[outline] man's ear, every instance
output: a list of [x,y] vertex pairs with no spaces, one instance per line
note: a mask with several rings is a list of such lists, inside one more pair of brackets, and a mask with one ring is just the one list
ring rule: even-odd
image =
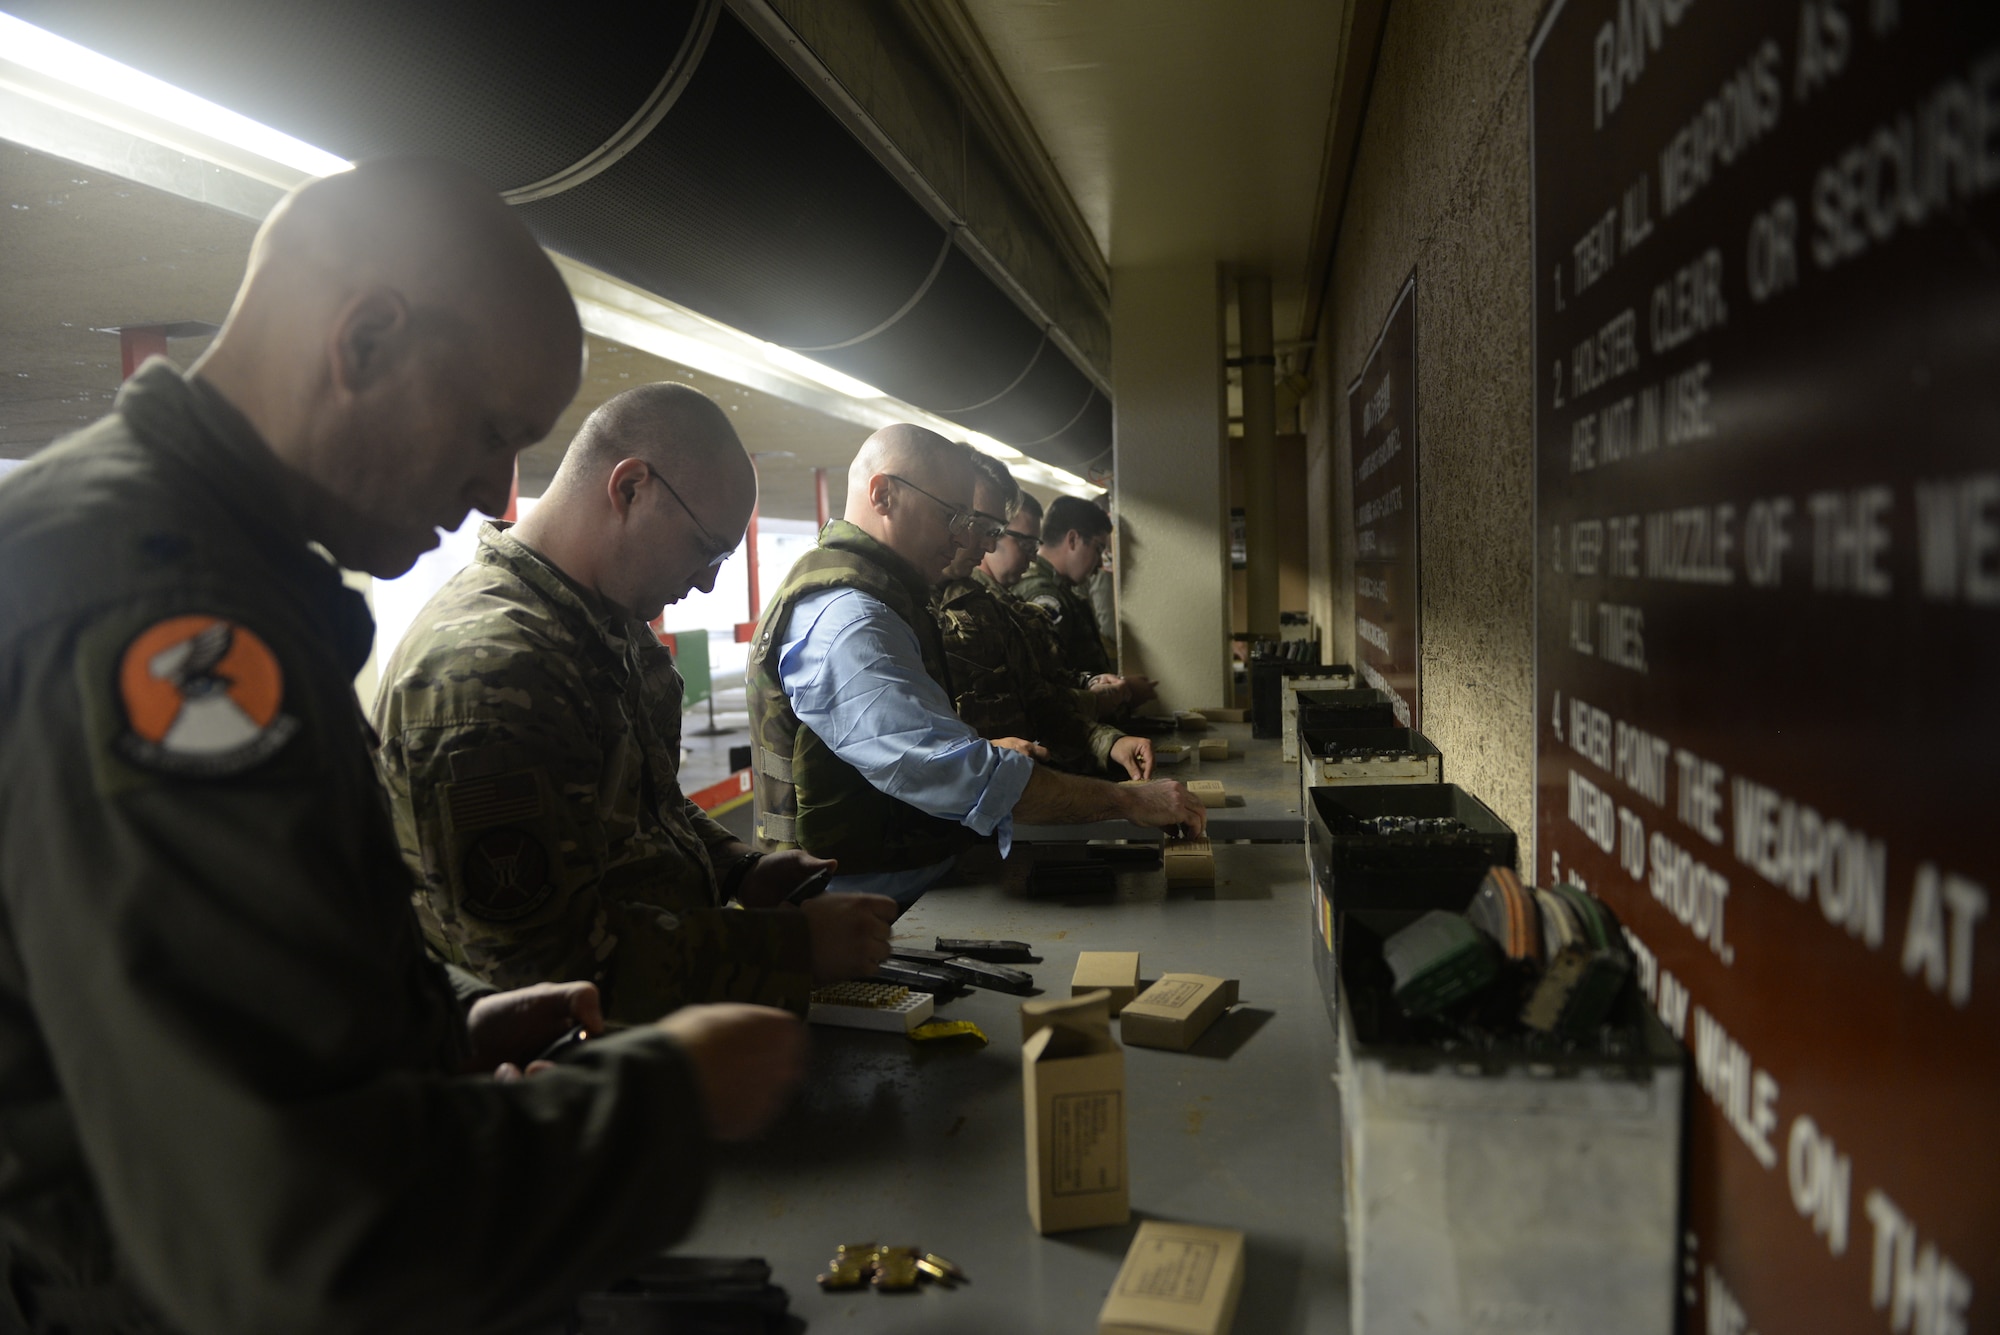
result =
[[638,487],[648,479],[649,469],[645,462],[636,458],[627,458],[616,464],[607,476],[605,484],[608,500],[619,520],[623,522],[632,507]]
[[878,473],[869,478],[867,486],[867,494],[871,508],[878,514],[885,516],[889,514],[895,485],[887,474]]
[[335,386],[349,393],[361,393],[374,386],[408,353],[410,318],[409,307],[399,291],[379,286],[355,295],[341,308],[333,327],[330,351],[331,368]]

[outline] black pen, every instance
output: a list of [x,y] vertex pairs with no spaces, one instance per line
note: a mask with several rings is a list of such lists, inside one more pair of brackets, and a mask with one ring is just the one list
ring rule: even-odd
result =
[[541,1051],[528,1065],[532,1065],[537,1062],[552,1061],[559,1055],[587,1040],[590,1036],[585,1025],[577,1023]]

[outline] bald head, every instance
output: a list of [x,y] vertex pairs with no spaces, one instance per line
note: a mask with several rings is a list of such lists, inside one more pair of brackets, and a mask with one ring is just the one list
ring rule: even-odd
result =
[[546,494],[516,529],[516,536],[574,579],[644,621],[693,590],[711,591],[722,561],[740,545],[758,494],[755,468],[726,413],[707,396],[687,385],[662,382],[622,392],[593,411],[571,443]]
[[495,514],[507,504],[515,452],[545,436],[576,389],[581,367],[581,329],[559,274],[516,215],[474,175],[448,162],[408,159],[375,162],[305,185],[282,201],[259,232],[243,283],[224,328],[195,371],[242,411],[295,477],[298,519],[345,564],[387,576],[399,573],[474,507]]
[[976,476],[968,448],[924,428],[906,423],[881,428],[867,439],[850,466],[845,518],[907,559],[928,581],[941,579],[955,555],[971,543],[969,523],[973,511]]

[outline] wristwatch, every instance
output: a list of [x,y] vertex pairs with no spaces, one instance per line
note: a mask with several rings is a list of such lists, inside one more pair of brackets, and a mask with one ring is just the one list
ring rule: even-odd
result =
[[763,851],[752,850],[730,867],[720,880],[721,897],[725,903],[735,898],[743,882],[751,871],[765,855]]

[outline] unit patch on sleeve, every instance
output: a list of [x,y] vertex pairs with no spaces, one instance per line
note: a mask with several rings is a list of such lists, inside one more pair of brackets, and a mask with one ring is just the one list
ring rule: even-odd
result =
[[508,922],[525,916],[541,906],[556,889],[547,852],[533,834],[517,826],[488,829],[469,844],[461,866],[462,906],[465,912],[489,921]]
[[1030,605],[1036,607],[1044,612],[1055,622],[1059,624],[1062,618],[1063,608],[1060,598],[1054,594],[1040,594],[1025,600]]
[[280,712],[284,691],[283,673],[275,654],[255,632],[237,622],[209,615],[180,615],[156,622],[132,639],[121,655],[116,685],[126,725],[113,744],[125,759],[154,770],[203,777],[227,776],[247,770],[274,756],[299,730],[298,720]]

